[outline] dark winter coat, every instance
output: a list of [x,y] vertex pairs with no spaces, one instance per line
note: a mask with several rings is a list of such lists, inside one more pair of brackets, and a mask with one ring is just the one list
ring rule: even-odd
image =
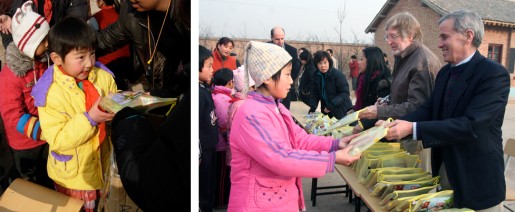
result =
[[319,70],[316,71],[314,80],[314,84],[312,92],[312,97],[310,103],[310,108],[309,112],[314,112],[317,107],[319,102],[321,102],[321,110],[325,115],[324,109],[326,108],[330,111],[329,116],[339,119],[343,118],[349,110],[353,107],[352,103],[350,99],[349,86],[347,81],[345,77],[342,72],[332,67],[323,75]]
[[[133,8],[130,1],[124,1],[121,5],[118,21],[97,33],[98,47],[97,56],[111,52],[128,44],[132,44],[132,55],[134,59],[133,70],[126,70],[132,72],[129,76],[131,81],[138,79],[140,75],[144,73],[152,87],[150,90],[151,94],[162,97],[175,97],[190,90],[190,83],[189,69],[190,59],[191,54],[190,44],[191,40],[190,33],[189,19],[186,21],[180,21],[178,15],[173,13],[174,7],[182,6],[184,10],[179,10],[189,12],[190,0],[183,1],[174,1],[171,7],[164,25],[160,39],[157,48],[157,52],[152,61],[154,65],[151,70],[146,62],[150,59],[149,48],[149,41],[151,46],[151,50],[154,50],[158,38],[161,25],[163,21],[164,13],[155,11],[145,12],[140,13]],[[147,15],[150,20],[150,40],[148,34],[149,27],[147,23]],[[189,14],[185,15],[189,18]],[[163,70],[161,74],[159,70]]]

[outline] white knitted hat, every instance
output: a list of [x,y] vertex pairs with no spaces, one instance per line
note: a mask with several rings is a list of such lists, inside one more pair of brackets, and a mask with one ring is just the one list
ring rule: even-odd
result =
[[265,43],[253,41],[248,42],[244,47],[245,55],[245,72],[250,73],[244,76],[245,78],[245,85],[243,93],[245,94],[248,90],[249,81],[248,79],[249,75],[255,82],[255,86],[256,88],[263,84],[263,82],[275,74],[279,71],[288,63],[292,60],[292,58],[285,49],[273,44]]
[[45,18],[38,14],[32,11],[32,1],[27,1],[18,9],[12,19],[12,34],[13,40],[15,44],[23,53],[32,58],[34,58],[35,51],[39,45],[49,32],[50,27]]

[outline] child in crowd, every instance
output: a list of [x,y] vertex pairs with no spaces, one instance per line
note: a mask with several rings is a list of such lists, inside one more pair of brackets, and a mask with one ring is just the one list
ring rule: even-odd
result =
[[[239,107],[244,103],[245,97],[241,92],[244,90],[245,83],[244,82],[244,74],[249,74],[244,71],[244,66],[242,65],[233,71],[234,77],[234,88],[236,92],[234,93],[232,101],[233,101],[228,110],[227,131],[227,135],[229,135],[231,127],[234,116]],[[230,162],[232,157],[231,150],[229,147],[226,152],[226,162],[227,166],[230,166]],[[254,86],[255,82],[249,77],[249,91],[254,91]],[[229,136],[227,138],[228,145],[230,146],[229,142],[230,140]]]
[[217,119],[214,108],[214,103],[210,93],[209,88],[213,74],[213,57],[210,51],[203,46],[199,46],[199,138],[201,146],[201,156],[199,170],[199,199],[201,211],[213,211],[214,201],[214,193],[216,181],[215,158],[215,147],[218,142],[218,134]]
[[41,131],[37,108],[34,105],[34,101],[30,94],[34,85],[46,69],[48,59],[46,54],[47,44],[47,35],[50,28],[49,25],[43,17],[32,11],[32,0],[24,3],[22,7],[18,9],[13,17],[12,26],[12,34],[14,42],[11,42],[6,49],[6,65],[0,73],[0,110],[4,123],[9,146],[12,148],[15,167],[23,179],[31,181],[50,188],[54,187],[51,180],[48,177],[46,166],[48,151],[48,144],[40,138]]
[[233,100],[232,92],[234,87],[234,78],[233,71],[226,68],[222,68],[215,73],[213,81],[214,87],[212,96],[214,103],[217,119],[219,139],[218,143],[216,146],[216,159],[217,181],[217,187],[215,197],[215,206],[225,207],[227,206],[230,189],[230,180],[229,176],[230,172],[230,168],[226,164],[226,152],[229,147],[227,143],[228,113],[229,106],[232,104]]
[[103,112],[98,105],[102,96],[116,92],[117,88],[111,72],[104,66],[99,63],[95,63],[95,51],[97,43],[95,31],[85,22],[77,18],[69,17],[53,26],[49,34],[49,43],[50,57],[54,63],[43,75],[31,93],[38,108],[43,135],[49,145],[48,174],[55,184],[56,190],[67,195],[85,201],[84,207],[86,211],[96,211],[101,190],[108,179],[108,172],[111,153],[111,145],[106,136],[106,122],[111,120],[115,114]]
[[[352,148],[348,144],[356,135],[345,137],[341,139],[311,135],[295,124],[288,109],[278,102],[286,97],[293,82],[291,77],[292,63],[292,57],[282,48],[276,45],[258,42],[250,42],[245,47],[245,72],[249,74],[255,82],[256,92],[249,92],[248,97],[238,110],[234,118],[230,134],[230,147],[232,152],[231,169],[231,192],[228,211],[302,211],[306,209],[304,202],[301,177],[321,177],[326,173],[333,172],[335,163],[348,165],[359,158],[359,156],[349,156],[348,151]],[[249,85],[249,76],[245,75],[245,84],[243,94],[247,93]]]

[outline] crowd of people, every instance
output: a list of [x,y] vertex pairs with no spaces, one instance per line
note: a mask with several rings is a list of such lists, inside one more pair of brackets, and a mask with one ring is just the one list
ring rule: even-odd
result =
[[[504,177],[501,129],[509,91],[509,75],[504,67],[481,55],[478,50],[483,38],[484,29],[481,17],[475,12],[460,10],[443,16],[439,21],[439,47],[443,52],[444,65],[423,43],[421,26],[413,15],[403,12],[391,16],[384,25],[385,39],[390,49],[368,46],[354,55],[347,55],[349,64],[339,63],[332,49],[295,48],[285,42],[285,30],[279,26],[271,28],[269,42],[250,41],[243,46],[242,64],[233,53],[236,44],[231,38],[223,37],[210,49],[199,45],[199,89],[198,134],[199,209],[208,212],[216,208],[226,208],[230,211],[300,211],[306,209],[302,189],[302,177],[320,177],[335,171],[335,164],[349,165],[359,159],[360,155],[349,156],[350,141],[362,132],[390,118],[396,119],[388,125],[386,140],[398,141],[407,152],[421,156],[421,168],[441,178],[442,189],[454,190],[454,207],[484,211],[501,211],[506,187]],[[0,111],[5,137],[12,154],[13,178],[19,177],[84,201],[83,211],[99,211],[99,203],[106,195],[110,171],[117,171],[130,198],[144,211],[167,211],[171,205],[186,205],[191,194],[190,161],[191,144],[198,138],[190,138],[191,115],[190,0],[136,1],[96,0],[101,12],[91,14],[88,0],[10,0],[0,2],[0,30],[6,51],[6,59],[0,72]],[[355,124],[352,135],[337,139],[309,134],[295,122],[289,110],[291,101],[302,101],[312,113],[319,109],[322,114],[341,119],[353,112],[359,111],[360,124]],[[154,96],[178,98],[176,104],[142,113],[130,107],[113,114],[99,107],[101,97],[123,90],[132,90],[137,83],[143,85],[142,91]],[[386,51],[394,55],[393,67],[387,59]],[[113,170],[112,158],[116,162],[117,170]],[[347,61],[339,54],[340,62]],[[342,70],[348,66],[348,74]]]
[[[360,157],[348,155],[350,141],[362,131],[381,124],[388,118],[396,119],[388,127],[385,142],[400,142],[402,148],[411,154],[419,155],[421,168],[441,178],[442,190],[454,190],[454,207],[485,211],[502,211],[506,186],[504,178],[501,130],[509,89],[509,75],[504,67],[481,55],[478,50],[484,31],[481,17],[475,12],[460,10],[443,16],[439,21],[439,47],[447,64],[443,68],[439,58],[423,44],[421,26],[414,16],[406,12],[395,14],[386,21],[384,38],[390,49],[384,51],[375,46],[365,47],[358,55],[349,55],[349,76],[338,68],[332,49],[318,50],[313,53],[304,47],[297,50],[284,42],[284,28],[274,27],[271,31],[271,41],[267,43],[251,41],[244,45],[243,65],[231,70],[235,60],[225,50],[234,48],[234,42],[224,36],[212,52],[200,45],[199,82],[200,95],[199,128],[200,132],[199,183],[200,210],[205,211],[227,207],[228,211],[305,211],[301,177],[320,177],[333,171],[335,164],[349,165]],[[319,107],[321,113],[339,119],[359,109],[360,122],[352,130],[353,135],[337,139],[309,134],[294,122],[289,109],[290,101],[303,101],[314,113]],[[395,60],[392,67],[387,58],[386,51],[392,51]],[[243,86],[234,89],[235,82],[243,82]],[[213,65],[221,58],[223,67]],[[351,100],[351,88],[356,101]]]
[[[149,0],[131,1],[97,0],[97,5],[101,10],[91,16],[89,0],[14,0],[1,2],[0,25],[6,56],[0,75],[0,112],[3,123],[2,130],[12,154],[12,171],[1,177],[3,191],[14,178],[21,178],[83,201],[83,211],[98,211],[101,199],[105,202],[112,171],[117,171],[128,195],[144,211],[164,211],[171,205],[189,201],[190,183],[190,168],[189,163],[191,110],[190,77],[190,1],[153,1]],[[171,107],[163,107],[143,113],[130,108],[125,108],[115,114],[107,111],[99,105],[101,98],[121,90],[145,92],[153,96],[177,98],[177,102]],[[183,191],[170,195],[162,195],[169,191]],[[139,90],[137,84],[145,85]],[[185,174],[177,175],[176,170]],[[10,158],[2,155],[3,159]]]

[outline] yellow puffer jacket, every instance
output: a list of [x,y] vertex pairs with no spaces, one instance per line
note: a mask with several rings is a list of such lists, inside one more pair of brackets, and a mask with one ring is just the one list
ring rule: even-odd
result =
[[[99,148],[98,127],[91,125],[84,113],[86,112],[84,92],[78,87],[74,78],[63,74],[57,67],[51,66],[37,83],[32,94],[38,107],[41,127],[43,136],[49,144],[49,153],[47,167],[49,177],[63,187],[80,190],[95,190],[103,188],[104,174],[108,173],[109,164],[112,147],[107,135],[104,142]],[[100,68],[101,64],[97,63],[89,75],[88,80],[93,83],[101,96],[116,92],[117,88],[112,74]]]

